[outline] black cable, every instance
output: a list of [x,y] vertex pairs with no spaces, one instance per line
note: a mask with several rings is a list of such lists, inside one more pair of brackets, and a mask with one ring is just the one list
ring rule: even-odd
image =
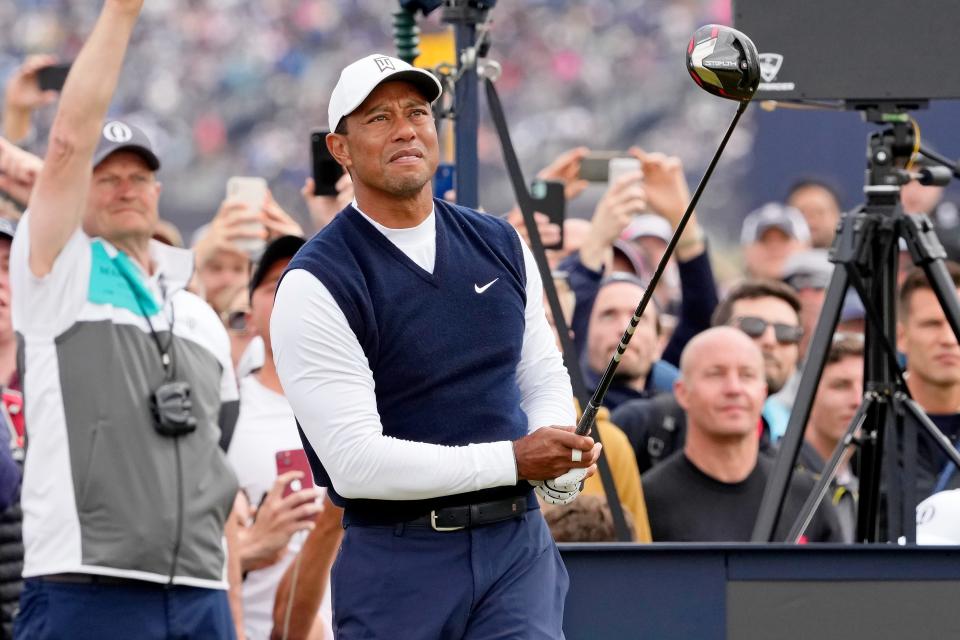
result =
[[[116,269],[127,283],[147,324],[154,342],[159,352],[166,381],[171,382],[175,376],[175,363],[173,353],[174,327],[175,315],[174,306],[171,300],[167,346],[163,346],[146,310],[137,292],[135,284],[123,269]],[[180,547],[182,543],[184,512],[184,483],[181,452],[178,437],[174,437],[177,495],[177,513],[176,530],[170,574],[169,583],[172,586],[178,564]],[[161,310],[167,306],[166,289],[160,276],[161,294]]]
[[[485,83],[489,109],[500,139],[505,162],[530,240],[531,250],[536,262],[561,345],[564,362],[570,378],[572,389],[582,411],[586,411],[587,390],[577,352],[572,341],[546,257],[545,250],[535,219],[533,200],[526,186],[517,156],[511,140],[500,100],[494,84],[490,78],[485,78]],[[607,457],[602,455],[597,462],[599,475],[605,493],[618,540],[624,542],[632,540]],[[603,443],[598,428],[593,435],[595,442]]]
[[177,474],[176,472],[177,498],[177,518],[175,532],[176,530],[170,576],[170,584],[172,585],[175,576],[179,558],[179,553],[182,542],[184,514],[184,488],[182,462],[180,447],[180,438],[173,438],[174,446]]
[[891,371],[895,377],[894,381],[897,389],[903,392],[908,398],[912,398],[903,375],[903,371],[897,359],[897,353],[886,332],[882,325],[880,313],[870,296],[856,266],[852,264],[848,270],[848,274],[854,288],[859,294],[865,309],[865,316],[872,328],[880,338],[880,343],[887,358]]
[[[291,577],[290,592],[287,599],[287,605],[284,614],[284,618],[282,636],[282,640],[288,640],[289,636],[289,629],[292,613],[292,607],[294,600],[295,593],[303,556],[303,548],[302,546],[294,562],[294,565]],[[306,546],[306,538],[303,545]]]
[[[161,362],[165,375],[165,380],[169,382],[173,380],[175,372],[174,351],[173,352],[175,309],[171,301],[170,306],[170,316],[168,320],[169,327],[168,331],[169,335],[166,346],[162,345],[159,335],[155,330],[150,318],[150,314],[146,310],[137,292],[135,284],[123,269],[116,268],[127,283],[148,326],[152,338],[157,348],[161,358]],[[162,276],[161,274],[162,308],[166,307],[165,287],[162,283]]]

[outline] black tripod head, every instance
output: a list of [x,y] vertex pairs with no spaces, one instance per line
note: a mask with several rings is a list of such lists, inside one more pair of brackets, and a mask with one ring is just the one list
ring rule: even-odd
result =
[[868,140],[868,164],[865,177],[865,184],[868,188],[872,186],[890,186],[899,187],[914,178],[906,171],[906,167],[917,148],[917,139],[915,130],[909,115],[906,111],[898,109],[885,110],[878,109],[865,112],[865,117],[870,121],[892,125],[870,134]]
[[[866,121],[890,126],[870,134],[868,141],[868,167],[865,179],[866,186],[902,186],[913,179],[924,185],[946,186],[953,176],[960,177],[960,167],[952,161],[921,145],[914,121],[910,118],[909,110],[925,107],[926,102],[914,104],[893,103],[861,107]],[[915,160],[918,153],[929,159],[926,165],[911,172],[911,159]]]

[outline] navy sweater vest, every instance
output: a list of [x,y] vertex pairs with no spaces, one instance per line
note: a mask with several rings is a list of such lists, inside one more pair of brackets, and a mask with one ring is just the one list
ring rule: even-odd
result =
[[[520,393],[516,378],[525,326],[525,263],[516,230],[500,219],[435,199],[436,233],[436,256],[433,274],[421,269],[350,205],[302,248],[287,269],[305,269],[322,282],[339,305],[363,349],[373,374],[384,436],[449,446],[517,439],[527,433],[527,419],[520,406]],[[415,518],[441,507],[496,499],[529,492],[529,483],[421,501],[396,501],[341,498],[301,429],[301,435],[317,483],[329,488],[332,500],[352,513],[389,522]]]

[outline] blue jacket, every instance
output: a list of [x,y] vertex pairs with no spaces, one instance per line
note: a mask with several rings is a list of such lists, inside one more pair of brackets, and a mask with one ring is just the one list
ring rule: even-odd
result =
[[[612,410],[626,400],[647,396],[655,392],[672,392],[673,383],[679,374],[677,367],[683,350],[689,340],[698,333],[710,327],[712,315],[719,301],[707,251],[686,262],[678,262],[682,298],[678,323],[659,360],[653,364],[642,393],[623,386],[611,385],[604,405]],[[570,286],[576,297],[576,302],[571,327],[587,384],[595,386],[601,372],[590,372],[585,359],[590,315],[604,274],[590,270],[581,263],[577,252],[566,258],[559,268],[567,272]]]

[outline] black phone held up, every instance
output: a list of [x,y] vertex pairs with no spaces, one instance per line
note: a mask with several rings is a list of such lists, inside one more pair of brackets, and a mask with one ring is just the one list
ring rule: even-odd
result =
[[544,180],[535,180],[531,186],[531,196],[534,202],[535,211],[543,213],[547,216],[550,222],[559,226],[560,233],[558,242],[550,245],[544,245],[544,249],[561,249],[563,245],[563,225],[566,214],[565,209],[565,190],[564,183],[560,181]]
[[343,175],[343,170],[340,164],[335,160],[327,147],[325,139],[328,132],[324,130],[318,130],[311,133],[312,172],[315,185],[314,194],[325,196],[337,196],[336,184]]
[[61,91],[71,67],[70,63],[64,64],[57,64],[41,68],[36,71],[38,84],[39,88],[43,91]]
[[608,177],[609,163],[611,159],[619,157],[631,157],[628,151],[593,151],[581,159],[578,177],[585,181],[603,183],[608,182]]

